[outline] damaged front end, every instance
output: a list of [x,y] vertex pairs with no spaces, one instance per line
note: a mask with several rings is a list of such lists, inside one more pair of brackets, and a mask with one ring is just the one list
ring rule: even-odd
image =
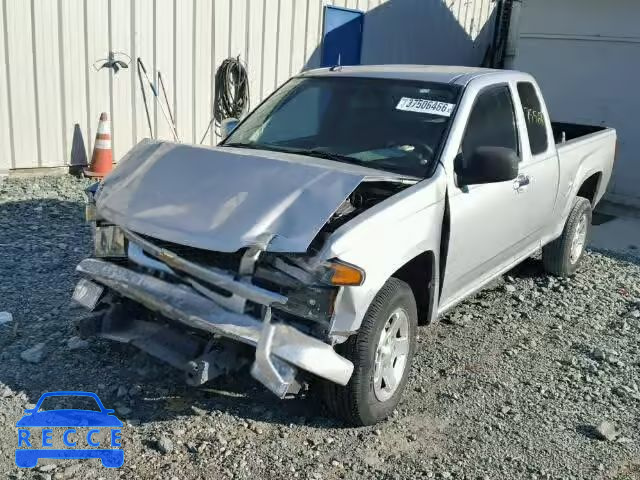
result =
[[251,363],[251,374],[280,398],[298,391],[306,373],[342,385],[348,384],[354,365],[334,351],[331,324],[335,303],[342,288],[361,285],[365,279],[365,271],[336,259],[323,259],[313,256],[332,231],[361,212],[403,188],[402,182],[367,177],[362,171],[329,169],[326,165],[291,158],[281,159],[146,140],[133,149],[98,189],[88,190],[87,219],[94,224],[95,251],[93,258],[84,259],[76,268],[83,276],[76,288],[73,299],[94,313],[78,323],[81,336],[91,335],[131,344],[185,372],[188,384],[197,385]]
[[[298,374],[301,370],[342,385],[347,384],[353,369],[352,363],[338,355],[326,341],[331,310],[337,287],[326,285],[309,285],[272,267],[270,262],[261,262],[252,275],[246,271],[255,253],[248,249],[237,259],[248,274],[232,275],[222,269],[193,262],[132,232],[122,230],[128,249],[128,260],[90,258],[82,261],[76,269],[89,280],[80,280],[73,298],[89,309],[95,308],[96,296],[104,295],[100,287],[108,291],[96,313],[82,320],[78,328],[84,336],[93,335],[134,345],[186,372],[188,384],[197,385],[243,366],[251,352],[241,346],[255,347],[255,358],[251,370],[252,375],[279,397],[298,392],[300,384]],[[292,266],[300,276],[313,274]],[[329,276],[330,267],[317,270]]]

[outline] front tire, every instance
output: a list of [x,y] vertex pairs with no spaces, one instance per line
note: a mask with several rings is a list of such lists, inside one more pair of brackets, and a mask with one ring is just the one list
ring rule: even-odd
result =
[[382,421],[391,414],[399,402],[405,387],[415,349],[417,325],[417,311],[415,299],[409,285],[399,279],[391,278],[385,284],[374,299],[365,316],[358,332],[335,349],[354,363],[354,371],[348,385],[342,386],[328,382],[323,385],[323,395],[325,403],[332,413],[346,422],[358,426],[371,425]]
[[557,239],[545,246],[542,251],[542,259],[545,270],[553,275],[561,277],[565,277],[573,275],[576,271],[583,256],[586,246],[588,242],[592,218],[592,210],[591,203],[585,198],[581,197],[577,197],[574,201],[573,205],[561,236]]

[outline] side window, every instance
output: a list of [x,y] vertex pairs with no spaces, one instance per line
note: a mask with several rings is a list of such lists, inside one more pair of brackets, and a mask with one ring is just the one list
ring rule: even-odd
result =
[[534,155],[544,153],[548,147],[548,140],[546,124],[540,101],[533,85],[527,82],[522,82],[517,85],[518,93],[520,97],[528,133],[531,152]]
[[505,85],[491,88],[480,93],[470,115],[461,147],[462,159],[465,165],[475,149],[485,146],[492,146],[509,148],[519,154],[518,141],[513,102],[509,88]]

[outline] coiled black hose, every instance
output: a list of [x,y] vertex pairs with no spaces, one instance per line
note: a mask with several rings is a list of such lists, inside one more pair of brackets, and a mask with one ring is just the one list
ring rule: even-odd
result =
[[213,116],[204,134],[200,143],[204,141],[214,121],[218,130],[223,119],[232,118],[239,119],[249,108],[249,87],[247,71],[244,64],[239,57],[225,59],[218,68],[215,75],[215,95]]
[[225,59],[216,71],[215,82],[216,87],[215,92],[214,117],[218,124],[223,120],[230,117],[239,118],[245,111],[249,103],[249,89],[247,72],[245,67],[238,57]]

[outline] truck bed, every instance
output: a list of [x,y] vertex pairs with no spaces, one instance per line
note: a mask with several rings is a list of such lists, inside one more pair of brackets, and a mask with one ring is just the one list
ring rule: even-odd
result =
[[606,127],[578,124],[558,122],[551,122],[555,142],[557,145],[588,135],[606,130],[608,128]]
[[[603,196],[610,177],[615,155],[616,143],[616,132],[613,128],[568,123],[552,122],[552,127],[558,156],[560,164],[560,185],[574,185],[574,178],[579,180],[577,187],[593,175],[597,182],[597,190],[592,201],[594,207]],[[565,209],[567,214],[569,205]]]

